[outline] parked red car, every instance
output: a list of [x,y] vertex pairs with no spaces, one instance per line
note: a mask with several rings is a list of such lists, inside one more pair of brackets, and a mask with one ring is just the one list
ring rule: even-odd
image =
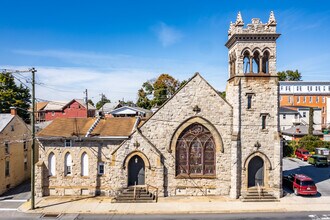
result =
[[297,149],[295,152],[296,157],[299,159],[304,160],[302,161],[307,161],[310,156],[311,156],[309,152],[310,151],[308,151],[304,149]]
[[283,179],[283,184],[293,189],[295,195],[316,195],[317,193],[317,188],[313,180],[309,177],[305,175],[301,174],[291,174],[287,176],[284,176]]

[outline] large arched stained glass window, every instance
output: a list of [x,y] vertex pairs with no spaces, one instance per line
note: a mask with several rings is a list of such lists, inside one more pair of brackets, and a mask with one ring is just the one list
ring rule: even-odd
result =
[[212,135],[208,129],[202,125],[198,123],[194,123],[186,128],[181,134],[178,139],[176,146],[176,175],[204,176],[211,176],[215,175],[215,145],[214,140]]

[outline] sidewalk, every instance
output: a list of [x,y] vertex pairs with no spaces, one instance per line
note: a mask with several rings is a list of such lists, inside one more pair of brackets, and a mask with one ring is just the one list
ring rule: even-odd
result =
[[19,209],[19,211],[27,213],[72,213],[117,214],[176,214],[199,213],[234,213],[257,212],[277,212],[310,211],[330,211],[330,197],[303,197],[291,195],[287,195],[278,202],[242,202],[239,200],[233,200],[226,197],[182,197],[160,198],[158,203],[111,203],[111,199],[107,197],[76,198],[72,197],[46,197],[36,200],[36,210],[30,210],[30,203],[28,202],[24,203]]

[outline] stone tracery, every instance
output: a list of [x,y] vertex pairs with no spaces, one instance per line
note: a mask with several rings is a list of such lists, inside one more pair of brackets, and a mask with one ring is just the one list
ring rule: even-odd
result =
[[213,175],[215,174],[215,145],[213,137],[209,130],[202,125],[198,123],[194,123],[185,129],[181,134],[177,142],[176,153],[176,175],[190,175],[194,176]]

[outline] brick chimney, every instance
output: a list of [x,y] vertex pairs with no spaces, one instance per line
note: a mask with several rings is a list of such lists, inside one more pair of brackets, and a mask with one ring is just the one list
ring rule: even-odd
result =
[[11,115],[15,115],[13,116],[17,115],[17,108],[15,107],[10,107],[10,111]]

